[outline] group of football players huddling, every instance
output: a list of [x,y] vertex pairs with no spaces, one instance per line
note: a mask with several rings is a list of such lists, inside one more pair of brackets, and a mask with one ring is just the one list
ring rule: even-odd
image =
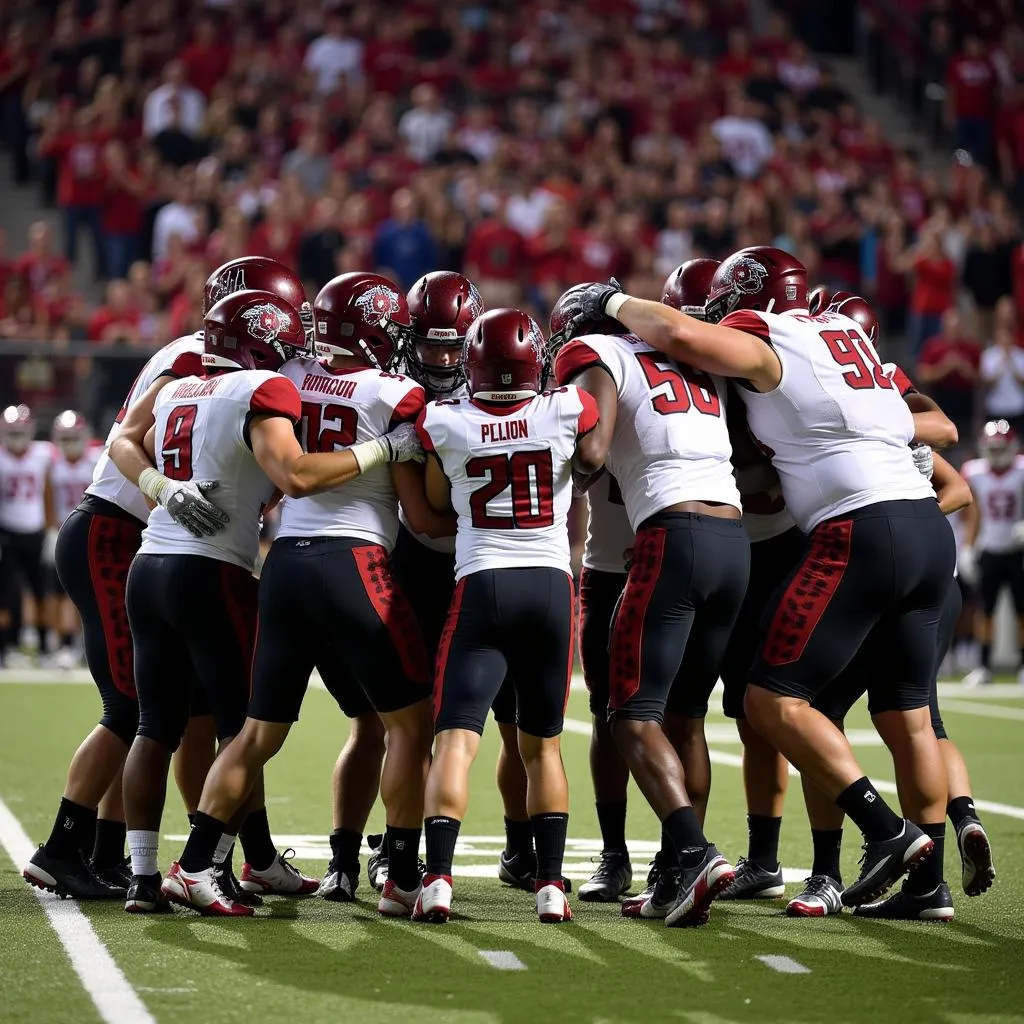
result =
[[[366,867],[383,915],[443,923],[453,912],[453,862],[484,722],[492,710],[503,740],[497,772],[508,836],[497,876],[533,894],[541,922],[571,920],[563,867],[570,803],[559,743],[577,644],[593,713],[591,767],[604,853],[580,900],[621,903],[622,914],[700,926],[716,899],[781,898],[785,889],[777,850],[790,763],[800,772],[812,830],[813,872],[786,910],[793,916],[828,916],[848,906],[864,917],[948,921],[955,911],[942,871],[946,815],[955,827],[967,895],[983,893],[995,879],[990,842],[975,812],[966,769],[938,714],[936,676],[960,609],[953,536],[945,516],[972,501],[965,481],[934,451],[957,440],[952,422],[894,366],[879,363],[874,314],[861,297],[808,290],[805,267],[781,249],[753,246],[720,262],[693,259],[668,277],[661,303],[627,296],[615,282],[573,286],[555,304],[548,334],[519,309],[485,309],[475,285],[457,272],[427,273],[405,296],[383,275],[343,273],[308,302],[294,273],[267,257],[231,260],[208,279],[202,328],[155,353],[129,392],[85,493],[56,536],[55,568],[83,623],[87,663],[102,695],[103,717],[74,755],[52,833],[23,869],[28,882],[72,898],[122,898],[129,913],[166,913],[174,902],[213,916],[250,916],[268,893],[354,900],[365,828],[379,791],[388,823]],[[273,845],[262,771],[286,740],[314,670],[352,724],[333,775],[332,859],[322,881],[305,876]],[[743,743],[750,849],[734,868],[703,832],[712,774],[703,723],[718,679]],[[866,693],[873,722],[892,755],[902,810],[895,812],[861,770],[842,728],[847,711]],[[630,774],[661,823],[663,841],[637,896],[624,827]],[[185,847],[161,877],[157,845],[171,765],[192,825]],[[578,589],[572,580],[567,519],[574,488],[587,494],[590,521]],[[861,874],[844,887],[839,863],[844,815],[864,833]],[[4,412],[6,458],[27,458],[32,449],[25,409]],[[281,523],[256,580],[262,517],[277,504]],[[233,872],[236,837],[246,862]]]

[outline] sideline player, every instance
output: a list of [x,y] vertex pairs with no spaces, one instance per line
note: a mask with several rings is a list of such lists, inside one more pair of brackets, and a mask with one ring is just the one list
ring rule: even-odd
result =
[[489,710],[507,675],[514,681],[519,746],[527,772],[527,802],[536,850],[535,906],[540,921],[553,924],[572,919],[561,878],[568,819],[568,789],[559,748],[573,660],[573,593],[567,527],[574,459],[590,472],[598,469],[590,438],[598,416],[592,398],[573,386],[541,393],[545,366],[544,341],[538,325],[526,314],[513,308],[486,312],[472,324],[466,337],[464,366],[471,398],[431,403],[416,426],[428,456],[427,483],[430,502],[439,511],[454,507],[459,516],[456,540],[456,585],[438,656],[434,696],[436,747],[427,782],[425,805],[426,871],[413,918],[443,922],[451,915],[453,857],[468,802],[468,779]]

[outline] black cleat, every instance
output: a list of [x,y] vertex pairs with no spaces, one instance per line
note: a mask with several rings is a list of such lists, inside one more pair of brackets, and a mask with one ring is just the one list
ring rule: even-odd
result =
[[[500,880],[511,886],[531,893],[535,892],[536,855],[532,850],[529,854],[519,853],[509,856],[506,851],[502,851],[499,861],[498,876]],[[568,894],[572,892],[572,883],[568,878],[562,877],[563,891]]]
[[876,901],[913,866],[932,852],[935,844],[922,830],[908,820],[904,820],[903,828],[898,835],[889,839],[864,843],[860,877],[842,893],[843,906],[854,907]]
[[358,860],[353,867],[343,868],[332,860],[315,893],[317,897],[333,902],[349,902],[354,901],[356,891],[358,887],[359,867]]
[[735,869],[719,852],[713,844],[709,844],[704,853],[704,859],[694,868],[680,869],[678,894],[674,904],[665,919],[666,926],[671,927],[699,926],[707,923],[712,902],[725,891],[735,878]]
[[46,853],[44,846],[40,845],[22,872],[24,878],[31,884],[39,888],[56,893],[59,897],[83,900],[126,899],[127,889],[124,885],[113,885],[99,876],[88,861],[79,852],[73,860],[58,859]]
[[741,858],[736,865],[734,882],[718,897],[723,900],[739,900],[772,899],[784,896],[785,890],[781,864],[772,872],[755,862]]
[[139,914],[172,913],[172,907],[161,891],[161,885],[162,879],[159,873],[151,875],[132,876],[126,897],[125,912]]
[[957,840],[962,862],[962,886],[965,894],[971,897],[980,895],[989,889],[995,881],[996,875],[991,847],[986,831],[979,820],[975,818],[967,818],[957,833]]
[[617,900],[629,890],[632,884],[632,868],[628,851],[602,851],[598,866],[591,878],[579,887],[578,894],[581,900],[589,902],[609,903]]
[[251,908],[263,906],[263,898],[259,894],[248,891],[242,887],[234,873],[232,861],[228,860],[222,863],[214,865],[215,875],[224,896],[230,901]]
[[93,870],[98,876],[109,884],[127,889],[131,886],[133,879],[129,857],[116,864],[103,868],[97,867],[94,860],[92,864]]
[[664,856],[660,850],[651,863],[645,890],[636,896],[623,900],[621,906],[622,916],[664,919],[672,908],[679,890],[679,870],[674,856]]
[[366,841],[371,851],[367,864],[367,871],[368,879],[372,887],[379,892],[383,890],[384,885],[388,877],[388,854],[386,836],[382,834],[375,834],[366,836]]
[[908,892],[906,882],[901,890],[878,902],[858,906],[853,910],[854,916],[867,918],[929,922],[948,922],[954,918],[954,908],[948,885],[944,881],[928,894],[915,894]]

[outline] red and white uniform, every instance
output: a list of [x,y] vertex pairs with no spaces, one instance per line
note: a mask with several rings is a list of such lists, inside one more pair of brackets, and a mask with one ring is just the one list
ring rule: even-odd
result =
[[618,406],[614,432],[606,461],[607,469],[618,481],[632,527],[635,531],[646,519],[672,505],[687,501],[719,502],[740,508],[740,499],[730,463],[731,447],[725,417],[727,391],[723,380],[676,363],[635,336],[586,335],[572,341],[558,352],[555,369],[559,382],[569,380],[592,366],[605,368],[616,384]]
[[740,310],[726,316],[720,324],[756,335],[772,345],[782,364],[782,379],[776,390],[763,394],[741,389],[751,432],[769,452],[781,482],[787,509],[805,533],[824,520],[882,501],[935,497],[930,483],[916,470],[909,446],[914,434],[913,417],[891,377],[884,372],[874,349],[855,321],[841,314],[824,313],[814,317],[793,311],[777,314]]
[[979,518],[979,527],[975,548],[980,552],[1003,554],[1017,551],[1020,546],[1013,538],[1013,525],[1024,518],[1024,456],[1018,455],[1010,467],[1002,471],[993,469],[984,458],[971,459],[963,465],[962,474],[969,484],[974,495]]
[[55,450],[53,445],[46,441],[32,441],[25,452],[19,455],[14,454],[0,446],[0,529],[16,534],[31,534],[41,532],[45,527],[44,487]]
[[219,483],[212,500],[230,516],[226,528],[214,536],[198,538],[174,521],[161,505],[152,510],[139,552],[145,554],[194,554],[234,564],[251,571],[259,551],[260,517],[275,488],[259,466],[251,451],[248,430],[251,417],[262,414],[280,415],[297,424],[301,415],[299,395],[293,383],[276,372],[244,369],[208,377],[192,376],[171,382],[158,393],[154,409],[156,421],[155,466],[166,477],[177,480],[214,480]]
[[416,424],[424,450],[436,454],[452,487],[451,500],[458,517],[456,541],[456,580],[480,570],[523,567],[550,567],[571,574],[567,519],[572,497],[571,462],[578,439],[598,424],[598,408],[591,396],[571,385],[519,402],[499,405],[466,398],[429,403]]
[[95,467],[103,452],[101,447],[89,445],[78,459],[70,461],[58,448],[55,452],[49,475],[55,517],[58,526],[62,524],[81,502],[87,488],[92,481]]
[[625,551],[633,545],[634,535],[617,480],[606,471],[587,491],[588,513],[587,534],[582,561],[584,568],[602,572],[625,573]]
[[[286,363],[281,372],[296,385],[301,401],[300,441],[306,452],[331,452],[382,436],[400,424],[415,421],[424,408],[426,399],[424,389],[410,378],[369,368],[334,370],[314,359],[296,358]],[[282,500],[278,538],[328,536],[358,538],[391,551],[398,532],[398,500],[389,464],[375,468],[336,489],[308,497]]]
[[206,373],[200,358],[204,350],[202,331],[178,339],[156,352],[146,364],[131,388],[118,415],[107,436],[104,450],[96,463],[92,483],[86,488],[86,493],[105,499],[133,515],[143,523],[149,518],[149,507],[143,494],[122,475],[106,451],[131,406],[162,376],[183,377]]

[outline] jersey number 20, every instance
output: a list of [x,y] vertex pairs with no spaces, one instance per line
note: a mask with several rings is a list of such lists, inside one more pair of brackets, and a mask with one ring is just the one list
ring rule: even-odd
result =
[[[466,464],[467,476],[472,479],[486,478],[487,482],[473,493],[470,498],[473,527],[485,529],[534,529],[552,526],[554,521],[553,472],[550,450],[475,457]],[[488,512],[487,504],[511,488],[512,514],[495,515]]]

